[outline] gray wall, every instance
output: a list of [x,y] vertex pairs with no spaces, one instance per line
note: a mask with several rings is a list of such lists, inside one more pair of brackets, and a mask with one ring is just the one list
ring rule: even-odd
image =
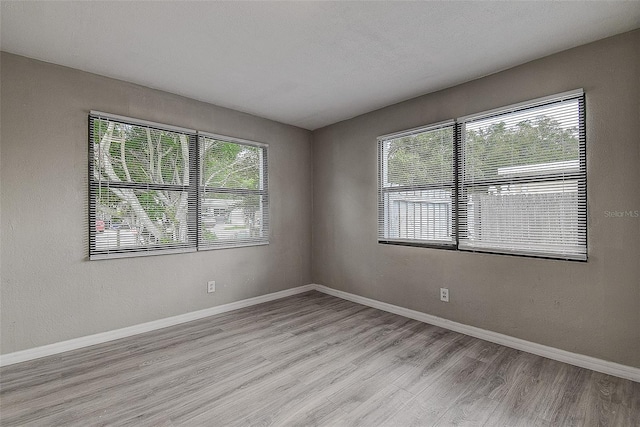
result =
[[[1,57],[0,241],[1,353],[7,353],[146,322],[314,282],[512,336],[640,368],[640,218],[607,218],[605,211],[640,210],[640,77],[640,30],[581,47],[449,89],[421,97],[315,131],[307,131],[143,87],[4,53]],[[587,93],[587,115],[589,231],[589,262],[582,263],[382,245],[376,243],[376,136],[580,87]],[[270,246],[104,261],[87,261],[87,112],[92,109],[270,143],[271,241]],[[451,303],[437,301],[440,286],[450,287]],[[204,293],[207,279],[219,282],[216,294]]]
[[[570,50],[439,92],[427,95],[314,131],[314,180],[313,281],[319,284],[531,341],[640,368],[640,218],[614,218],[606,216],[605,211],[640,210],[640,30]],[[585,263],[385,245],[377,244],[376,136],[578,88],[585,88],[587,105],[588,229],[589,262]],[[438,287],[449,287],[451,302],[447,304],[439,301]]]
[[[312,134],[308,131],[143,87],[13,55],[2,53],[1,60],[1,246],[1,353],[7,353],[142,323],[310,283],[311,260]],[[263,142],[270,144],[271,244],[266,246],[114,260],[87,261],[87,155],[87,114],[91,109]],[[207,280],[217,280],[217,293],[206,294]]]

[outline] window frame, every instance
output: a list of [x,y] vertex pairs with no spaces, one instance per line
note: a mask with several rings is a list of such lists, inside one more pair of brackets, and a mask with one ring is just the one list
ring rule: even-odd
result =
[[[583,89],[577,89],[472,114],[449,120],[389,134],[378,137],[378,243],[455,250],[463,252],[471,252],[518,256],[584,262],[588,261],[588,214],[587,191],[586,138],[586,97]],[[518,183],[563,182],[573,180],[577,181],[578,224],[579,240],[583,242],[584,254],[575,254],[543,252],[520,250],[507,250],[488,245],[484,247],[472,247],[461,243],[461,235],[467,232],[467,208],[462,206],[468,196],[465,191],[469,182],[465,180],[465,140],[465,125],[470,122],[536,108],[573,99],[578,99],[578,170],[573,172],[561,172],[554,174],[543,174],[520,177],[515,179]],[[383,178],[384,171],[383,160],[383,141],[432,129],[453,122],[454,130],[453,146],[455,187],[452,197],[452,213],[454,240],[454,245],[440,245],[418,239],[403,240],[382,238],[381,226],[384,222]],[[505,178],[496,177],[487,179],[481,185],[506,185],[514,183],[514,178]],[[478,185],[479,181],[474,181],[473,185]]]
[[[456,128],[454,119],[383,135],[377,138],[378,148],[378,242],[388,244],[428,247],[446,249],[453,249],[457,246],[456,237],[457,216],[454,208],[457,183],[457,177],[455,142],[455,136]],[[396,186],[389,186],[385,185],[387,170],[385,154],[385,144],[391,140],[443,129],[451,127],[453,135],[452,142],[453,146],[452,181],[447,185],[445,183]],[[385,213],[388,208],[385,203],[385,195],[410,191],[444,190],[451,190],[451,227],[450,231],[451,242],[431,240],[408,239],[385,237],[385,231],[381,227],[389,221]]]
[[[200,236],[198,233],[198,251],[207,250],[225,249],[239,247],[269,245],[269,232],[270,228],[269,215],[268,172],[268,144],[264,143],[212,133],[202,131],[198,131],[198,211],[198,232],[202,221],[201,195],[208,191],[215,193],[220,193],[244,195],[255,195],[260,196],[263,204],[261,223],[263,236],[259,238],[244,240],[234,243],[230,241],[226,244],[203,244]],[[208,138],[224,142],[253,147],[262,150],[260,155],[261,161],[259,165],[260,169],[260,189],[252,189],[221,187],[205,187],[200,181],[202,163],[201,138]]]
[[[205,250],[268,245],[270,234],[269,222],[268,165],[268,144],[217,134],[160,123],[92,110],[88,115],[88,215],[89,233],[88,260],[95,260],[185,253]],[[187,242],[164,245],[135,246],[126,248],[110,248],[101,251],[96,247],[97,191],[102,181],[95,179],[94,119],[111,121],[133,126],[139,126],[162,131],[185,134],[188,138],[189,155],[188,166],[189,183],[185,185],[129,182],[106,180],[109,187],[135,190],[188,191],[187,216]],[[201,244],[200,231],[203,220],[200,199],[204,187],[200,186],[201,154],[199,143],[201,136],[237,144],[262,148],[261,179],[261,190],[254,190],[267,200],[262,211],[262,221],[264,233],[260,240],[244,241],[239,244],[232,238],[214,247]]]

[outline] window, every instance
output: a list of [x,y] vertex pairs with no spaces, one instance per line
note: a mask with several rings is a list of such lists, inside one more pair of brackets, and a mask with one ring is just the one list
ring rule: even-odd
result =
[[[400,192],[396,193],[395,188],[407,191],[406,182],[394,182],[393,167],[406,171],[418,181],[425,171],[442,175],[443,165],[450,161],[443,156],[435,162],[433,152],[445,152],[444,143],[423,138],[423,145],[413,145],[413,154],[407,154],[404,147],[399,151],[402,161],[393,160],[398,146],[403,146],[405,134],[379,138],[380,162],[380,192],[379,241],[427,245],[442,242],[421,231],[427,223],[432,229],[451,230],[451,245],[461,250],[535,256],[586,261],[586,148],[583,91],[579,90],[457,119],[455,123],[455,138],[449,139],[450,152],[455,154],[456,172],[453,177],[457,183],[452,190],[447,179],[438,180],[439,188],[425,188],[426,182],[421,182],[412,194],[421,200],[403,200]],[[433,214],[425,219],[421,216],[426,199],[424,191],[441,191],[452,205],[449,216]],[[406,161],[409,165],[391,166],[392,161],[399,165]],[[419,134],[411,134],[415,140]]]
[[460,226],[459,245],[461,249],[576,259],[586,259],[586,176],[583,95],[574,93],[461,119],[461,148],[459,199]]
[[267,165],[266,147],[261,144],[209,134],[199,133],[200,158],[200,229],[199,248],[210,248],[263,244],[268,243],[268,222]]
[[90,177],[89,236],[91,259],[193,251],[197,250],[268,243],[268,209],[266,145],[222,137],[213,137],[195,131],[102,113],[92,112],[89,117],[89,173]]
[[379,241],[408,243],[417,242],[451,246],[455,244],[455,236],[453,230],[453,196],[455,191],[454,172],[454,122],[450,122],[385,136],[379,138],[379,156],[380,162],[379,185]]

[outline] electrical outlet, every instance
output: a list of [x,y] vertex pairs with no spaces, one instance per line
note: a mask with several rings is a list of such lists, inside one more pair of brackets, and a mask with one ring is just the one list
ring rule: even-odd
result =
[[215,292],[216,286],[216,282],[214,281],[210,281],[208,282],[207,291],[208,293],[212,293]]
[[449,302],[449,289],[447,288],[440,288],[440,300],[444,302]]

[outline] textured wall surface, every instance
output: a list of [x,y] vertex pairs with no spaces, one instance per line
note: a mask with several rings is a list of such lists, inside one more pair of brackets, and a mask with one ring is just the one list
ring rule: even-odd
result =
[[[640,368],[640,217],[612,217],[607,212],[640,211],[640,31],[635,31],[570,50],[448,89],[420,97],[314,131],[314,180],[313,281],[319,284],[538,343]],[[589,261],[584,263],[377,244],[376,143],[377,136],[578,88],[584,88],[586,94],[588,191],[588,239]],[[451,303],[439,302],[439,287],[449,287]]]
[[[135,85],[13,55],[2,53],[1,62],[1,207],[1,350],[3,354],[164,318],[310,283],[312,156],[311,133],[301,129]],[[263,246],[182,254],[95,261],[88,261],[87,115],[90,109],[263,142],[270,144],[269,157],[271,244]],[[206,294],[207,280],[217,280],[217,292]]]

